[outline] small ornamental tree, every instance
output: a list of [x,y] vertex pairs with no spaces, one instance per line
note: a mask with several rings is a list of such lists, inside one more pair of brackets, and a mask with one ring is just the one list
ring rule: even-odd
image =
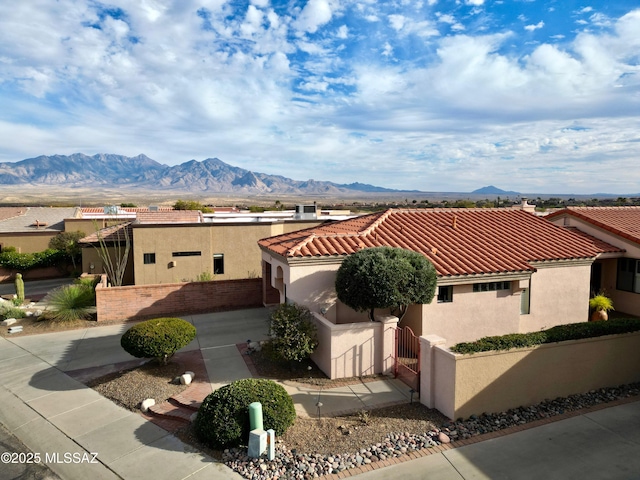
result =
[[166,365],[173,354],[191,342],[196,336],[196,329],[191,323],[179,318],[156,318],[139,323],[131,327],[121,336],[121,346],[128,353],[137,358],[156,358],[158,362]]
[[397,312],[401,320],[410,304],[430,304],[436,292],[437,274],[434,266],[423,254],[404,249],[387,247],[375,247],[361,250],[345,259],[337,272],[335,287],[339,301],[359,312],[369,312],[369,317],[373,321],[375,308],[388,308]]
[[76,261],[80,259],[81,255],[81,249],[78,241],[87,235],[81,231],[76,231],[74,232],[62,232],[51,238],[49,242],[49,248],[63,252],[67,256],[71,259],[74,270],[76,267]]
[[316,326],[313,322],[311,313],[308,308],[294,304],[281,304],[270,314],[270,334],[273,338],[270,342],[270,351],[276,359],[288,361],[301,361],[308,358],[318,345]]

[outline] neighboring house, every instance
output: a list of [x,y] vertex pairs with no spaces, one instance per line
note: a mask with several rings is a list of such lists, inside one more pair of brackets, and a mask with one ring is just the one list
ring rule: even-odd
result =
[[591,294],[603,292],[613,300],[614,308],[619,312],[640,316],[640,207],[630,206],[628,207],[570,207],[553,213],[545,217],[548,221],[583,234],[598,238],[619,248],[620,252],[614,255],[602,255],[592,264],[591,287]]
[[[261,253],[256,244],[259,239],[318,225],[330,220],[330,216],[297,216],[291,212],[248,214],[225,212],[221,214],[204,214],[199,211],[175,211],[137,211],[135,218],[127,218],[126,228],[131,242],[131,255],[126,275],[126,284],[142,285],[194,281],[202,274],[211,275],[214,280],[230,280],[262,277]],[[105,273],[96,248],[86,248],[98,245],[98,234],[94,233],[80,241],[86,246],[83,250],[83,271],[90,273]],[[100,232],[109,245],[124,238],[121,234],[125,226],[108,228]]]
[[51,238],[65,230],[65,219],[80,217],[80,212],[79,208],[41,207],[2,207],[0,211],[0,251],[8,246],[15,247],[19,253],[34,253],[47,249]]
[[[421,253],[435,264],[438,276],[437,296],[430,305],[412,305],[399,326],[410,326],[416,335],[437,335],[445,339],[448,345],[492,335],[535,331],[555,325],[587,321],[591,265],[597,259],[621,254],[622,249],[591,237],[564,229],[523,210],[497,209],[392,210],[260,240],[262,259],[271,277],[263,280],[280,291],[281,302],[290,301],[308,306],[315,314],[319,327],[333,331],[334,339],[341,342],[336,327],[368,321],[366,313],[359,314],[340,302],[335,293],[335,275],[343,259],[361,249],[381,246],[400,247]],[[362,361],[361,346],[348,354],[326,346],[323,354],[332,357],[320,367],[332,377],[379,372],[383,362],[371,352],[372,362]],[[371,342],[377,342],[380,332],[373,334]]]

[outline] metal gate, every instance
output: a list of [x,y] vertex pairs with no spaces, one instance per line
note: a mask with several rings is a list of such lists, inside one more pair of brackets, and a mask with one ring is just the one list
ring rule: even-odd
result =
[[396,328],[395,355],[395,376],[412,388],[415,392],[419,392],[420,388],[420,344],[419,337],[414,334],[410,327]]

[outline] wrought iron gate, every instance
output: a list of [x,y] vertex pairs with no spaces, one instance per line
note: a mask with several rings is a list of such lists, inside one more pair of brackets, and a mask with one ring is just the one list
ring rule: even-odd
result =
[[417,393],[420,389],[420,344],[419,337],[414,334],[409,326],[396,329],[395,354],[395,377],[400,379],[409,386]]

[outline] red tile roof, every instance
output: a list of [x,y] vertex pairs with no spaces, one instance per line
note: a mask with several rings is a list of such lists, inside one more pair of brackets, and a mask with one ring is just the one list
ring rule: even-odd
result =
[[550,219],[565,215],[570,215],[585,221],[619,236],[640,244],[640,207],[636,206],[628,206],[624,207],[569,207],[549,215],[545,218]]
[[400,247],[422,253],[433,262],[439,275],[446,276],[529,271],[536,270],[529,262],[592,258],[603,252],[621,252],[619,248],[577,234],[523,211],[507,209],[439,209],[435,210],[391,210],[260,240],[260,246],[276,254],[290,258],[321,257],[339,257],[351,254],[363,248],[382,246]]

